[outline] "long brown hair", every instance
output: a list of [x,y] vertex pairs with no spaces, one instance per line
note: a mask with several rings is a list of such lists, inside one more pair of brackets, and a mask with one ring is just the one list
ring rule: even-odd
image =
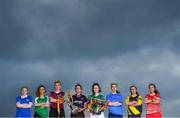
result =
[[43,87],[46,93],[46,87],[43,85],[39,85],[36,91],[36,96],[39,97],[40,97],[40,88]]
[[133,86],[136,90],[136,93],[138,97],[139,95],[139,94],[136,86],[134,85],[132,85],[132,87],[131,85],[129,89],[132,96],[131,88],[132,90]]

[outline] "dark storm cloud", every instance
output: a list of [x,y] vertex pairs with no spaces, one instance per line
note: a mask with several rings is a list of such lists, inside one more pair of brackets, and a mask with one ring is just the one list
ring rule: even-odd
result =
[[16,4],[12,4],[13,2],[12,3],[7,1],[1,1],[0,8],[0,26],[1,24],[0,31],[1,32],[0,39],[0,55],[1,59],[3,58],[7,59],[12,57],[16,55],[17,54],[18,56],[18,54],[21,49],[21,48],[26,41],[26,39],[29,35],[27,30],[25,26],[24,26],[16,20],[12,14],[12,12]]
[[6,1],[2,8],[4,12],[2,15],[3,18],[1,30],[4,32],[1,36],[2,41],[1,46],[2,47],[1,54],[2,59],[21,60],[31,61],[34,60],[50,60],[54,58],[75,57],[77,58],[82,57],[93,58],[113,56],[131,51],[135,51],[146,46],[150,46],[170,48],[177,44],[172,40],[166,37],[177,31],[178,27],[179,14],[180,8],[178,7],[180,3],[179,1],[150,1],[152,2],[144,1],[115,1],[77,1],[79,0],[71,1],[51,1],[47,0],[33,1],[24,1],[21,0],[12,2]]
[[[54,80],[59,79],[63,81],[64,90],[72,89],[75,83],[80,82],[85,86],[84,90],[88,95],[90,92],[91,84],[96,81],[101,83],[104,93],[109,92],[109,84],[113,81],[120,83],[120,87],[124,96],[127,95],[128,87],[132,84],[136,84],[143,96],[147,93],[147,83],[152,82],[157,83],[162,95],[162,104],[165,116],[179,116],[177,109],[180,103],[179,98],[180,91],[177,91],[180,76],[179,57],[179,50],[180,6],[180,0],[175,0],[171,1],[167,0],[136,1],[132,0],[85,0],[82,1],[78,0],[19,0],[0,0],[0,7],[0,77],[3,83],[0,89],[0,93],[3,93],[0,99],[0,106],[3,106],[4,111],[0,111],[0,116],[13,116],[15,113],[14,99],[19,93],[19,88],[23,85],[28,85],[30,88],[30,93],[34,98],[34,92],[37,86],[42,83],[46,85],[48,89],[48,94],[52,88],[52,84]],[[168,101],[173,101],[170,106]],[[4,101],[8,101],[6,105]],[[167,90],[170,94],[167,95]],[[168,86],[168,90],[165,88]]]

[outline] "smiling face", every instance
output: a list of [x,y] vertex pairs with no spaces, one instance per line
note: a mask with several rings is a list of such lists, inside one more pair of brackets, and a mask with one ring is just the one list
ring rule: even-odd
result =
[[149,89],[150,93],[154,93],[155,91],[155,86],[151,85],[150,84]]
[[22,88],[21,90],[21,94],[24,96],[28,94],[28,89],[26,88]]
[[60,83],[56,83],[55,82],[54,87],[56,91],[60,91],[61,89],[61,84]]
[[45,88],[44,87],[40,87],[39,90],[40,95],[44,95],[45,93]]
[[80,86],[76,86],[76,90],[75,88],[76,94],[79,94],[77,95],[81,94],[82,90]]
[[111,89],[113,93],[117,92],[117,85],[113,84],[112,86],[111,84]]
[[98,93],[99,93],[99,87],[100,86],[96,85],[93,87],[93,90],[95,94]]
[[137,92],[137,91],[136,87],[131,87],[130,90],[131,94],[136,94]]

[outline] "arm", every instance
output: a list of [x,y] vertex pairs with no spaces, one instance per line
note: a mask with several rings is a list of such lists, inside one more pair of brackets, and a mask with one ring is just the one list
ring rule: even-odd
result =
[[33,104],[31,101],[29,104],[25,104],[24,103],[23,108],[31,108]]
[[87,107],[88,103],[88,98],[86,98],[85,101],[83,109],[84,111]]
[[145,98],[144,103],[147,104],[152,102],[152,100],[150,100],[147,98]]
[[147,104],[149,103],[154,104],[159,104],[160,102],[160,100],[156,100],[155,99],[151,100],[145,100],[144,103]]
[[32,98],[30,97],[28,97],[29,102],[24,104],[21,104],[19,98],[16,99],[16,106],[19,108],[31,108],[33,104],[32,102]]
[[131,101],[133,102],[128,102],[128,104],[126,105],[133,106],[138,106],[138,103],[135,101]]
[[92,102],[91,98],[92,100],[91,95],[88,96],[87,106],[88,112],[91,112],[92,108]]
[[119,106],[123,105],[123,98],[121,94],[120,93],[119,101],[114,103],[116,105],[114,106]]
[[154,104],[159,104],[160,102],[160,98],[155,98],[157,99],[153,99],[152,102]]
[[84,111],[87,107],[88,102],[85,102],[84,105],[84,107],[79,109],[78,112]]
[[49,97],[47,97],[47,102],[45,104],[44,102],[42,106],[45,107],[49,107],[50,106],[49,103]]
[[34,103],[34,105],[35,107],[40,106],[42,106],[42,103]]
[[20,97],[16,97],[16,106],[17,108],[21,108],[22,106],[20,103]]
[[129,102],[129,96],[127,96],[125,101],[126,105],[131,106],[133,106],[131,105],[135,102]]
[[49,103],[42,103],[42,105],[40,106],[45,107],[49,107]]
[[16,105],[16,107],[21,108],[22,108],[22,104],[19,103],[21,102],[17,102]]
[[134,103],[133,107],[134,106],[138,106],[142,105],[142,97],[140,95],[138,98],[138,101]]
[[38,106],[45,107],[49,107],[49,103],[34,103],[35,108],[36,107]]
[[123,98],[121,94],[118,98],[118,101],[114,102],[109,102],[108,105],[113,106],[121,106],[123,104],[122,100],[123,102]]
[[56,99],[52,97],[48,97],[50,98],[50,102],[57,103],[57,99]]
[[34,106],[37,107],[37,106],[41,106],[42,104],[37,102],[37,98],[38,99],[36,96]]
[[20,104],[19,102],[15,104],[17,105],[16,106],[19,108],[31,108],[33,104],[32,102],[29,102],[29,104]]
[[119,106],[123,104],[120,102],[109,102],[108,105],[111,106]]

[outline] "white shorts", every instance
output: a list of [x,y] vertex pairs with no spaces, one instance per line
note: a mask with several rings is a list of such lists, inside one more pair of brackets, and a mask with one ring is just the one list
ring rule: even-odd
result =
[[98,114],[100,115],[90,113],[90,118],[105,118],[104,113],[105,112],[101,112],[101,114]]

